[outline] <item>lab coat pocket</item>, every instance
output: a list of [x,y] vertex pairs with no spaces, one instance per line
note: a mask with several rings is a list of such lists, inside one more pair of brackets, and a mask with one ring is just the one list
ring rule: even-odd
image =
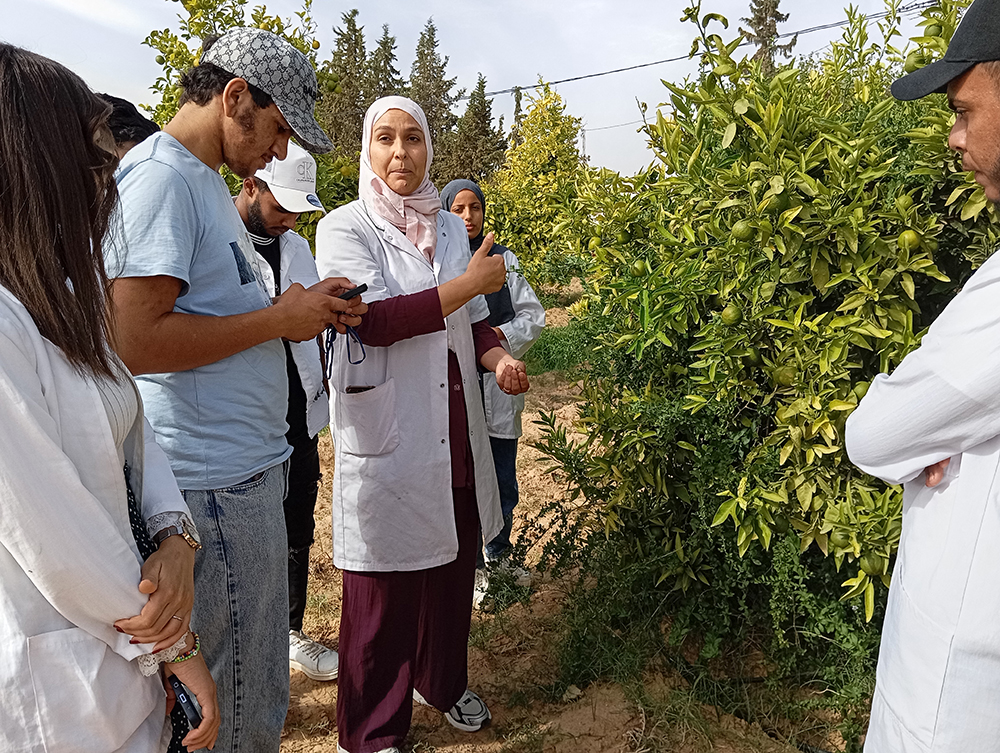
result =
[[162,686],[156,676],[149,678],[142,677],[137,667],[111,650],[106,644],[80,628],[71,628],[32,636],[27,639],[31,680],[42,728],[42,739],[46,753],[59,753],[84,750],[118,750],[164,698]]
[[390,377],[385,383],[361,392],[353,393],[338,392],[335,418],[342,451],[353,455],[364,456],[375,456],[389,454],[399,445],[399,431],[396,413],[395,381]]
[[881,643],[877,677],[877,691],[903,728],[921,744],[929,747],[933,745],[942,694],[953,638],[952,632],[934,622],[914,601],[902,584],[902,573],[894,573],[894,587],[890,595],[890,603]]

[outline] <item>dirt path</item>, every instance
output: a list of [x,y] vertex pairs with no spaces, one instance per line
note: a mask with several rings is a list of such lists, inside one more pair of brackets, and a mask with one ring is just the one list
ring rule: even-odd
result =
[[[732,718],[718,717],[711,708],[694,709],[691,730],[665,730],[649,722],[644,713],[628,700],[622,688],[610,683],[594,683],[574,698],[550,698],[548,689],[559,679],[555,651],[559,610],[563,595],[557,582],[537,583],[527,604],[518,603],[498,615],[475,613],[469,651],[470,685],[489,703],[494,722],[488,730],[472,735],[454,730],[437,711],[415,705],[408,748],[416,753],[602,753],[616,751],[643,753],[661,750],[683,753],[705,750],[739,753],[747,751],[792,751]],[[580,387],[553,373],[532,376],[532,389],[526,400],[523,438],[519,446],[518,466],[521,501],[514,518],[521,519],[562,494],[562,489],[543,469],[540,453],[529,445],[541,435],[535,423],[540,411],[555,411],[562,422],[573,420]],[[340,617],[341,575],[332,565],[330,514],[332,451],[328,434],[321,438],[320,451],[325,473],[317,510],[317,540],[312,552],[312,570],[304,631],[335,648]],[[316,683],[298,672],[291,672],[291,698],[281,749],[284,753],[335,753],[337,749],[336,710],[336,683]],[[676,683],[653,677],[645,690],[650,696],[667,702]],[[565,324],[564,311],[550,313],[550,323]]]

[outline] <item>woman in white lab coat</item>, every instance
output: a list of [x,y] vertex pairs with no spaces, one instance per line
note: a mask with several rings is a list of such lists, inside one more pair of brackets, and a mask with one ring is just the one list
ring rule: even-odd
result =
[[341,275],[367,287],[368,313],[358,331],[366,352],[346,337],[338,338],[332,351],[331,426],[336,453],[333,495],[334,563],[345,571],[339,650],[338,727],[340,746],[349,753],[395,750],[408,733],[413,698],[439,708],[457,728],[475,732],[491,718],[483,701],[467,689],[467,648],[479,527],[491,539],[502,526],[496,481],[478,384],[477,368],[490,371],[508,394],[519,394],[529,387],[524,365],[505,352],[487,321],[488,311],[481,295],[500,289],[506,277],[502,259],[488,256],[491,239],[473,258],[461,219],[442,210],[438,193],[428,178],[432,151],[425,115],[415,103],[401,96],[378,99],[366,113],[363,135],[359,200],[331,212],[317,229],[317,264],[320,276]]
[[[195,749],[214,743],[218,722],[214,685],[187,626],[193,599],[194,529],[170,469],[143,417],[135,384],[109,348],[114,328],[107,315],[102,247],[116,203],[114,142],[106,123],[111,107],[93,95],[79,78],[54,62],[10,45],[0,44],[0,325],[0,718],[0,749],[8,753],[90,753],[163,751],[172,740],[160,661],[179,658],[168,666],[201,700],[205,721],[184,739]],[[164,536],[158,550],[150,538],[177,527],[182,533]]]

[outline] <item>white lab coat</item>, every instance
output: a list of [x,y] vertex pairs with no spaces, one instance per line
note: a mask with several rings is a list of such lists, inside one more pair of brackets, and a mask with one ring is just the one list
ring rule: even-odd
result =
[[[545,311],[533,290],[519,270],[519,264],[516,257],[508,248],[501,253],[507,269],[507,283],[516,318],[498,327],[506,337],[500,342],[514,358],[521,359],[539,337],[545,325]],[[518,439],[522,433],[521,415],[525,404],[524,394],[514,396],[503,393],[493,376],[487,375],[483,380],[484,406],[489,436],[503,439]]]
[[[100,394],[93,380],[81,376],[52,343],[42,337],[25,308],[7,291],[0,287],[0,717],[0,749],[6,753],[98,753],[164,750],[170,731],[165,722],[165,696],[160,676],[142,677],[134,658],[151,650],[152,645],[134,645],[112,626],[116,620],[138,614],[148,599],[138,591],[141,561],[130,527],[124,476]],[[133,487],[145,517],[168,511],[188,513],[167,461],[140,413],[123,446],[131,470]]]
[[[1000,316],[1000,257],[994,256],[973,276],[928,331],[919,349],[905,358],[891,376],[879,375],[847,423],[847,450],[851,460],[863,470],[892,483],[904,483],[903,524],[881,644],[871,721],[865,745],[867,753],[962,753],[1000,751],[1000,499]],[[936,488],[926,488],[922,471],[926,466],[951,457],[945,481]]]
[[[491,540],[502,528],[498,489],[479,391],[471,322],[488,318],[485,299],[477,297],[445,319],[446,330],[409,338],[384,348],[366,346],[367,358],[361,365],[348,364],[346,337],[338,336],[334,349],[330,399],[331,427],[336,452],[333,491],[334,564],[350,571],[410,571],[434,567],[455,560],[458,550],[452,498],[449,436],[448,359],[449,340],[460,364],[475,471],[479,516],[486,540]],[[330,212],[317,228],[317,265],[321,277],[344,276],[357,284],[367,283],[366,301],[376,301],[433,288],[464,273],[471,256],[462,219],[443,211],[438,214],[436,251],[433,265],[394,227],[373,213],[359,200]],[[345,392],[348,386],[375,387],[353,395]]]
[[[289,344],[292,357],[297,369],[306,398],[306,419],[309,436],[314,438],[329,422],[329,409],[326,391],[323,385],[323,374],[319,343],[315,339],[302,342]],[[293,231],[288,231],[279,237],[280,277],[280,293],[284,292],[295,282],[307,288],[320,282],[315,262],[307,240]],[[259,262],[260,270],[268,290],[276,290],[270,265],[260,257]]]

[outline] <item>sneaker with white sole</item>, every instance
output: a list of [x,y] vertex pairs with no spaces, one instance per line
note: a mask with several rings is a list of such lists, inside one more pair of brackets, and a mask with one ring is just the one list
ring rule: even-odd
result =
[[510,560],[503,559],[489,562],[488,567],[496,571],[501,572],[512,578],[515,584],[520,587],[526,587],[530,586],[532,577],[530,571],[524,568],[514,564]]
[[489,576],[488,571],[484,568],[476,568],[475,581],[473,596],[473,608],[479,610],[487,594],[489,586]]
[[339,667],[339,657],[337,652],[319,643],[300,631],[289,630],[289,663],[291,668],[301,671],[310,678],[317,681],[329,681],[337,678]]
[[[477,732],[489,725],[491,718],[490,712],[484,701],[475,693],[467,689],[459,700],[449,711],[445,712],[446,719],[453,727],[466,732]],[[412,697],[417,703],[427,706],[431,706],[415,688]]]
[[[399,749],[396,747],[381,749],[378,753],[400,753]],[[337,749],[337,753],[348,753],[344,748],[340,746],[338,741]]]

